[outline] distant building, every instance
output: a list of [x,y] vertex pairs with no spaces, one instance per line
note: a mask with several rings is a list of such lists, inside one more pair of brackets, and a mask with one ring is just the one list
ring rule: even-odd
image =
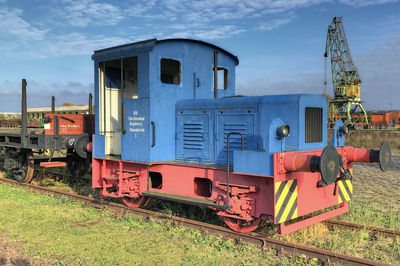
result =
[[[87,114],[88,112],[88,106],[90,105],[74,105],[72,106],[56,106],[55,109],[55,113],[74,114]],[[35,107],[31,108],[27,109],[28,114],[28,118],[35,119],[37,119],[44,118],[44,114],[49,113],[51,113],[51,107]]]
[[0,119],[4,119],[8,120],[12,119],[16,119],[20,118],[20,113],[10,112],[0,112]]

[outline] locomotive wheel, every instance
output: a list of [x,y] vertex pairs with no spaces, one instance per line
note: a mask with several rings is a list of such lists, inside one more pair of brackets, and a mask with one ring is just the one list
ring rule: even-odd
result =
[[137,198],[125,197],[123,197],[122,200],[126,206],[130,207],[131,208],[137,208],[142,206],[146,206],[149,201],[150,198],[149,197],[141,196]]
[[13,172],[13,176],[16,181],[20,183],[28,183],[32,180],[34,172],[34,162],[32,150],[24,151],[21,150],[21,152],[19,156],[19,160],[20,168],[12,171]]
[[244,220],[227,217],[221,216],[221,219],[225,222],[228,227],[237,232],[244,233],[252,232],[253,231],[257,229],[259,225],[261,219],[259,218],[255,218],[254,220],[250,221],[244,221]]

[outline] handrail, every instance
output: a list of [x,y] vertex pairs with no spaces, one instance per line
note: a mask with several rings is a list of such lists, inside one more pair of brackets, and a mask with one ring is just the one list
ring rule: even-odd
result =
[[152,128],[152,143],[151,147],[154,147],[156,143],[155,128],[155,124],[152,120],[151,122]]
[[229,139],[230,135],[240,135],[241,137],[241,150],[244,151],[244,137],[242,133],[238,132],[229,132],[227,136],[227,179],[227,198],[226,205],[229,206],[229,186],[230,172],[230,168],[229,151]]

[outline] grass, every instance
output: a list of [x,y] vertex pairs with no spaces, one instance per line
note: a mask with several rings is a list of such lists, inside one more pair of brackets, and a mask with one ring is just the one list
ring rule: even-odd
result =
[[367,225],[384,227],[396,230],[400,230],[400,213],[395,209],[390,206],[386,209],[382,209],[378,204],[374,204],[366,200],[361,200],[355,199],[349,202],[349,206],[351,211],[343,215],[336,218],[336,219],[348,221]]
[[[400,238],[390,237],[377,234],[372,234],[367,230],[354,230],[341,228],[329,229],[324,223],[320,223],[301,230],[280,238],[280,239],[318,247],[320,248],[373,260],[396,265],[400,262]],[[384,226],[390,228],[400,230],[400,224],[399,213],[390,211],[383,213],[372,207],[366,207],[365,202],[354,200],[351,204],[349,212],[337,218],[340,219],[368,225]]]
[[[233,264],[247,265],[251,264],[280,265],[314,265],[319,263],[314,259],[309,260],[304,256],[295,257],[291,256],[278,257],[273,250],[264,251],[249,245],[235,243],[217,236],[209,236],[197,230],[190,230],[172,225],[168,222],[156,220],[145,221],[138,217],[119,217],[109,211],[83,207],[82,203],[63,197],[59,198],[28,192],[22,189],[0,184],[0,233],[6,233],[11,241],[21,241],[25,243],[22,251],[34,258],[46,259],[55,264],[123,265],[128,264],[206,264],[219,265],[229,261]],[[356,231],[341,229],[331,231],[321,223],[283,237],[276,238],[315,246],[321,248],[393,264],[400,262],[400,239],[386,237],[378,235],[370,235],[367,230]],[[398,213],[390,212],[379,213],[378,209],[364,207],[366,202],[355,200],[350,205],[352,211],[342,216],[341,219],[368,224],[385,225],[396,230],[399,225]],[[166,205],[165,211],[169,210],[173,214],[177,214]],[[190,216],[182,208],[177,211]]]
[[[346,136],[345,141],[346,146],[353,146],[359,148],[370,148],[379,149],[383,141],[388,141],[391,146],[392,151],[398,154],[400,153],[400,132],[398,128],[393,130],[358,130],[352,131]],[[330,140],[333,130],[328,130],[328,140]]]
[[[2,213],[13,213],[14,217],[7,217],[0,224],[0,231],[10,233],[15,239],[26,242],[24,251],[36,257],[45,258],[55,258],[63,263],[70,264],[124,264],[125,260],[120,258],[129,258],[133,261],[148,264],[170,264],[175,263],[192,264],[196,261],[201,264],[221,264],[227,259],[238,264],[273,264],[286,265],[299,264],[303,265],[317,263],[313,260],[308,260],[302,257],[277,257],[273,251],[263,252],[253,247],[245,245],[238,246],[221,238],[208,236],[199,231],[188,230],[155,220],[147,221],[134,217],[115,218],[112,213],[83,208],[79,202],[74,202],[65,198],[57,199],[47,196],[32,194],[12,188],[13,193],[6,193],[0,188],[0,222],[2,220]],[[283,237],[277,238],[383,262],[397,264],[400,260],[400,240],[379,235],[370,235],[367,230],[355,231],[344,229],[330,230],[321,223]],[[337,218],[358,223],[380,226],[400,230],[400,215],[396,208],[391,207],[378,199],[374,201],[362,197],[360,192],[350,203],[350,211]],[[152,200],[147,208],[170,214],[211,223],[223,225],[212,210],[163,201]],[[39,184],[65,191],[85,192],[84,194],[97,196],[96,191],[91,189],[90,186],[51,179],[48,175],[42,175],[35,181]],[[355,185],[362,192],[363,186],[370,186],[360,181]],[[19,234],[19,228],[28,228],[30,232]],[[14,221],[23,215],[28,222]],[[47,231],[43,236],[37,237],[43,231]],[[1,204],[4,199],[8,200],[5,204]],[[379,186],[372,189],[379,191]],[[80,247],[78,253],[75,247]]]
[[144,221],[137,217],[116,217],[112,212],[83,207],[82,203],[63,197],[57,198],[30,192],[20,188],[15,188],[8,185],[0,184],[0,233],[7,234],[10,241],[18,241],[24,243],[22,251],[34,258],[46,259],[54,264],[63,265],[75,264],[91,265],[95,264],[108,265],[157,264],[163,265],[180,264],[201,264],[216,265],[228,263],[238,265],[262,264],[289,265],[297,264],[308,265],[316,264],[316,260],[308,260],[304,256],[296,257],[289,256],[278,257],[273,250],[263,251],[255,247],[245,244],[237,244],[232,241],[216,236],[209,236],[197,230],[188,230],[181,227],[172,226],[170,223],[157,220]]
[[[368,231],[364,230],[356,231],[351,230],[339,229],[328,232],[324,224],[319,224],[311,228],[309,228],[288,236],[285,239],[289,241],[293,241],[315,246],[320,248],[373,260],[397,265],[400,260],[400,245],[399,238],[392,238],[379,235],[375,235],[371,236]],[[310,234],[310,231],[319,232],[318,234]],[[321,234],[321,232],[326,232],[325,234]]]
[[[112,214],[91,209],[87,211],[78,203],[73,204],[67,200],[61,201],[57,199],[49,200],[53,203],[36,202],[29,196],[22,195],[9,199],[6,204],[2,204],[3,193],[0,187],[0,232],[13,232],[2,226],[15,223],[12,219],[23,217],[28,221],[34,221],[35,233],[28,233],[29,238],[23,233],[17,234],[19,227],[26,228],[31,222],[15,224],[14,239],[26,242],[25,251],[34,256],[56,259],[66,264],[124,264],[124,260],[117,259],[121,256],[129,258],[136,262],[148,264],[166,264],[175,263],[192,264],[196,261],[201,264],[223,264],[226,259],[237,264],[271,264],[288,265],[299,264],[303,265],[316,263],[316,260],[308,260],[303,257],[277,257],[273,251],[262,252],[250,246],[235,244],[217,237],[209,237],[198,231],[188,230],[158,221],[145,221],[133,217],[115,218]],[[400,188],[397,180],[398,170],[394,170],[390,173],[381,174],[371,167],[363,170],[359,168],[354,181],[355,191],[354,197],[350,204],[350,212],[336,218],[353,222],[390,228],[400,231],[400,203],[398,199]],[[399,265],[400,257],[400,239],[378,235],[371,235],[367,230],[355,231],[341,228],[331,231],[321,223],[283,237],[277,238],[379,261]],[[214,211],[165,201],[152,200],[147,208],[170,214],[221,225]],[[90,188],[90,184],[75,183],[52,178],[45,172],[35,180],[38,184],[66,191],[73,191],[86,195],[97,197],[98,193]],[[47,237],[36,241],[35,234],[41,234],[36,228],[46,231],[48,223],[50,230]],[[19,214],[3,223],[3,214],[17,210]],[[43,214],[36,215],[29,210],[25,211],[23,206],[34,204],[36,211]],[[66,249],[56,249],[57,246],[71,246]],[[94,247],[86,246],[86,242],[94,243]],[[41,217],[45,217],[44,226],[40,221]],[[81,253],[76,253],[76,247],[80,247]],[[17,198],[25,198],[19,204]],[[7,211],[2,205],[10,206]],[[367,172],[373,177],[365,177]],[[86,254],[91,254],[88,259]],[[125,246],[125,250],[120,247]]]
[[390,145],[392,150],[393,150],[397,153],[400,149],[400,133],[397,129],[397,131],[373,131],[369,132],[357,131],[353,131],[347,136],[345,141],[346,145],[350,145],[355,147],[364,148],[370,148],[379,149],[383,141],[387,141]]

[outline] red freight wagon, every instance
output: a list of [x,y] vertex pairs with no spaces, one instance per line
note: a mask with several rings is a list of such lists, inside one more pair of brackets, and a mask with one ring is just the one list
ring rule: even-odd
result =
[[44,127],[45,131],[45,135],[53,135],[57,134],[54,132],[56,120],[55,117],[58,117],[58,125],[59,135],[79,135],[85,133],[93,134],[94,126],[94,115],[70,114],[46,114]]

